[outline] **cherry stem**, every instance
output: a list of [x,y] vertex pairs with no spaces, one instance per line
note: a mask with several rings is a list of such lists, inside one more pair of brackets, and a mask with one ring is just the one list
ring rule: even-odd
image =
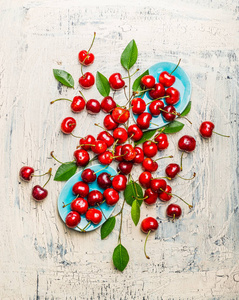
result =
[[85,101],[87,102],[87,101],[81,90],[79,90],[79,92]]
[[61,98],[54,100],[49,103],[52,104],[57,101],[66,100],[72,102],[72,100],[65,98]]
[[92,144],[81,144],[83,145],[79,145],[76,147],[77,149],[84,146],[89,146],[94,147],[96,145]]
[[164,176],[163,177],[151,178],[151,180],[156,179],[165,179],[163,178],[170,180],[172,180],[170,177]]
[[108,130],[107,130],[103,127],[96,123],[94,123],[94,125],[102,129],[107,132],[108,136],[111,135]]
[[73,133],[70,133],[73,137],[78,138],[82,138],[82,137],[74,135]]
[[[126,113],[126,111],[125,111],[119,115],[118,120],[119,120],[122,115]],[[130,106],[130,108],[131,108],[131,107]]]
[[52,158],[56,160],[58,163],[63,164],[68,164],[76,161],[74,160],[70,162],[66,162],[64,163],[60,161],[57,159],[56,158],[53,154],[54,152],[53,150],[50,154]]
[[151,232],[151,230],[149,230],[149,232],[147,234],[144,245],[144,253],[146,258],[149,259],[151,258],[146,254],[146,244],[149,236]]
[[115,148],[117,143],[118,143],[119,139],[116,139],[116,140],[113,145],[112,149],[112,153],[114,157],[115,152]]
[[87,53],[89,53],[94,43],[96,35],[96,32],[94,32],[94,34],[92,42],[89,49],[88,49]]
[[173,156],[171,155],[169,156],[161,157],[155,160],[154,161],[154,162],[160,160],[160,159],[169,158],[173,158]]
[[121,157],[126,155],[128,152],[125,152],[127,153],[117,156],[113,156],[113,159]]
[[180,58],[177,65],[176,66],[173,70],[169,75],[171,75],[178,67],[181,61],[181,58]]
[[183,151],[181,157],[180,168],[182,172],[182,164],[184,152]]
[[120,171],[115,175],[111,175],[110,178],[112,178],[120,174],[122,172]]
[[187,179],[188,178],[184,178],[177,174],[178,177],[184,180],[191,180],[195,178],[196,175],[195,171],[192,177]]
[[101,171],[107,168],[108,166],[107,164],[105,167],[93,173],[94,174],[96,174]]
[[32,177],[41,177],[46,175],[49,174],[49,169],[46,173],[39,175],[34,175],[33,173]]
[[124,94],[127,101],[126,105],[125,103],[125,108],[126,106],[130,100],[127,95],[126,92],[126,87],[128,86],[124,86]]
[[123,210],[125,202],[125,198],[122,205],[122,207],[119,214],[121,215],[120,223],[120,227],[118,241],[121,245],[121,238],[122,224],[123,214]]
[[75,226],[82,232],[85,232],[85,230],[91,223],[91,221],[89,221],[82,230],[79,226]]
[[141,91],[134,91],[133,94],[135,95],[147,92],[148,91],[153,90],[153,88],[149,88],[151,89],[145,89]]
[[193,206],[189,204],[183,199],[177,195],[172,193],[169,193],[164,190],[161,188],[160,189],[160,190],[168,195],[177,197],[178,198],[182,201],[187,205],[188,205],[188,206],[191,210],[193,207]]
[[62,207],[64,208],[69,205],[75,200],[79,197],[79,193],[70,203],[66,204],[63,202],[63,206]]
[[186,119],[191,125],[192,123],[187,117],[183,116],[181,116],[181,114],[177,112],[169,112],[161,108],[159,108],[159,110],[168,114],[172,114],[180,118],[183,118]]
[[50,168],[48,172],[49,176],[48,180],[46,182],[43,186],[43,189],[45,187],[50,180],[52,175],[52,168]]
[[129,76],[128,76],[121,79],[126,79],[131,77],[136,74],[139,70],[140,69],[136,69],[136,71],[132,74],[130,76],[129,71],[128,72]]
[[147,103],[146,105],[148,105],[154,102],[154,101],[166,98],[167,98],[171,97],[168,95],[167,96],[163,96],[155,99],[154,100]]
[[225,137],[229,138],[230,136],[225,135],[218,133],[214,131],[212,132],[223,137]]
[[101,208],[99,203],[97,203],[97,205],[105,219],[107,219],[102,209],[103,208]]

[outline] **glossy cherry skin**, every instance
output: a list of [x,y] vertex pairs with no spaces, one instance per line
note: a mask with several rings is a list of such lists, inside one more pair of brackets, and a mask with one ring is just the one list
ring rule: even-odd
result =
[[95,145],[93,146],[91,146],[91,150],[95,153],[97,154],[101,154],[105,152],[107,149],[107,144],[103,141],[99,140],[98,142],[97,140],[91,144]]
[[149,96],[151,99],[155,99],[165,96],[165,90],[164,86],[160,83],[156,83],[152,90],[150,91],[149,92]]
[[158,226],[158,222],[155,218],[151,217],[148,217],[144,219],[141,224],[141,228],[142,232],[147,233],[150,231],[154,231],[157,230]]
[[123,175],[119,174],[121,175],[117,175],[113,178],[112,182],[112,186],[116,191],[121,192],[119,191],[124,191],[126,187],[127,181],[127,179],[125,175]]
[[79,166],[83,166],[87,165],[90,159],[88,152],[82,149],[79,149],[74,152],[74,156],[76,161],[76,164]]
[[43,200],[47,197],[48,193],[48,191],[39,185],[37,185],[33,187],[32,192],[32,197],[35,199],[33,200],[39,201]]
[[81,50],[78,55],[78,57],[79,61],[82,65],[87,66],[91,65],[94,61],[94,55],[95,54],[89,53],[85,50]]
[[101,108],[99,101],[95,99],[91,99],[87,101],[86,105],[86,109],[89,114],[96,114],[100,112]]
[[122,147],[123,146],[119,145],[115,147],[115,160],[119,162],[123,161],[124,160],[122,156],[121,157],[122,154],[121,149],[122,151]]
[[180,92],[176,89],[172,87],[171,87],[166,90],[166,96],[170,96],[165,98],[165,102],[169,105],[174,105],[178,103],[180,99]]
[[153,192],[158,193],[158,194],[162,192],[162,190],[165,190],[167,185],[166,181],[163,179],[152,179],[150,184],[150,188],[151,188]]
[[115,101],[114,101],[112,97],[108,96],[106,98],[105,96],[101,103],[101,108],[103,112],[108,113],[112,112],[115,107],[116,109],[116,105],[117,106]]
[[136,156],[136,152],[134,148],[131,144],[125,144],[124,146],[123,144],[121,151],[123,159],[127,161],[132,161]]
[[188,135],[185,135],[181,137],[178,142],[178,146],[180,150],[187,152],[191,152],[195,149],[196,145],[196,141],[193,137]]
[[108,151],[105,151],[105,152],[99,155],[98,156],[98,160],[101,164],[106,165],[112,164],[111,163],[113,160],[113,156],[112,152]]
[[117,191],[112,188],[109,188],[105,190],[103,194],[104,197],[107,205],[112,206],[116,204],[119,200],[119,195]]
[[156,100],[152,102],[149,106],[149,110],[151,114],[151,115],[156,116],[160,115],[161,111],[161,109],[165,108],[164,107],[164,105],[163,101],[159,100]]
[[77,113],[81,112],[84,109],[85,105],[85,101],[83,97],[79,96],[75,96],[73,99],[71,104],[71,108],[72,112]]
[[166,211],[166,215],[169,217],[174,218],[179,218],[181,216],[182,212],[181,207],[179,205],[175,204],[171,204],[167,207]]
[[95,181],[97,176],[96,176],[95,172],[92,169],[88,168],[86,170],[85,168],[82,172],[81,177],[83,181],[83,182],[87,183],[91,183]]
[[150,124],[150,122],[152,119],[152,115],[149,113],[145,112],[141,114],[140,114],[137,119],[137,124],[140,129],[145,129],[149,128]]
[[79,78],[79,82],[80,86],[84,89],[88,89],[92,87],[94,85],[95,81],[94,75],[92,73],[88,72],[87,72]]
[[85,183],[81,181],[77,182],[73,185],[72,190],[73,194],[77,196],[78,194],[78,196],[83,198],[87,197],[87,196],[89,193],[89,188],[88,184]]
[[[173,196],[169,195],[170,193],[171,195],[172,189],[169,185],[167,185],[165,191],[165,192],[160,193],[158,196],[161,201],[165,202],[169,201],[172,197]],[[169,194],[167,194],[168,192]]]
[[144,158],[144,154],[143,150],[139,147],[135,147],[134,150],[135,148],[136,155],[133,161],[132,160],[133,164],[139,164],[143,162]]
[[147,141],[143,143],[143,151],[145,156],[150,158],[155,156],[157,154],[158,150],[157,146],[154,142],[150,141]]
[[76,198],[71,204],[71,210],[78,212],[81,216],[82,215],[86,213],[88,209],[88,203],[85,199],[78,197],[80,198]]
[[96,225],[100,223],[102,219],[102,215],[101,211],[97,210],[99,209],[92,208],[87,211],[86,215],[85,215],[87,220],[92,222],[92,223]]
[[118,172],[120,172],[120,174],[127,175],[130,173],[133,167],[133,163],[128,161],[123,161],[119,163],[117,169]]
[[121,74],[119,73],[115,73],[113,74],[109,77],[109,81],[110,87],[114,90],[118,90],[122,89],[125,85],[125,81],[122,78]]
[[114,141],[115,141],[113,137],[110,133],[106,131],[103,131],[99,133],[97,137],[97,140],[100,140],[105,142],[107,146],[107,147],[111,147],[114,143]]
[[68,117],[64,119],[61,124],[61,131],[66,134],[70,134],[74,129],[76,126],[76,121],[75,119],[71,117]]
[[172,163],[170,164],[166,167],[165,172],[168,177],[172,179],[176,177],[177,175],[181,170],[180,166],[179,165],[175,163]]
[[115,140],[119,140],[117,142],[117,144],[122,144],[126,142],[128,138],[128,134],[126,130],[124,128],[120,127],[118,128],[116,128],[113,132],[113,136]]
[[103,202],[103,195],[100,191],[96,190],[91,190],[93,191],[90,191],[87,197],[88,204],[91,206],[94,206]]
[[19,172],[19,175],[22,180],[26,181],[30,181],[32,177],[33,173],[34,175],[34,170],[33,168],[28,166],[25,166],[21,168]]
[[71,213],[70,211],[66,217],[65,222],[66,226],[70,228],[74,228],[80,223],[81,219],[80,215],[79,213],[75,211],[71,211]]
[[151,158],[145,158],[142,164],[142,166],[143,170],[151,172],[155,172],[158,168],[158,164],[155,160],[154,162]]
[[95,138],[91,135],[87,135],[86,137],[80,139],[79,141],[79,145],[81,145],[81,149],[83,149],[87,151],[91,149],[91,145],[95,142]]
[[146,189],[150,188],[150,185],[152,177],[151,172],[147,171],[145,171],[141,173],[139,177],[139,182],[142,187]]
[[164,107],[164,111],[162,112],[162,116],[163,116],[165,120],[170,122],[174,120],[176,117],[176,112],[177,114],[175,107],[171,105],[168,105]]
[[118,107],[117,107],[113,109],[112,113],[112,117],[116,123],[122,124],[126,122],[129,118],[130,116],[130,112],[126,109]]
[[146,75],[142,77],[140,81],[141,87],[147,89],[153,88],[155,84],[155,78],[151,75]]
[[154,140],[157,144],[158,151],[159,149],[160,151],[165,149],[168,148],[169,144],[167,136],[165,133],[159,133],[161,134],[157,134],[155,138],[154,139]]
[[158,193],[153,192],[151,188],[149,188],[145,190],[144,197],[144,201],[147,205],[151,205],[156,203],[158,197]]
[[128,128],[128,135],[132,140],[137,141],[141,139],[143,135],[143,134],[142,130],[135,124],[131,125]]
[[132,107],[132,111],[133,113],[138,115],[144,112],[146,108],[146,105],[144,100],[140,98],[134,98],[131,103]]
[[175,80],[175,76],[171,75],[167,71],[163,71],[159,76],[159,81],[163,86],[168,87],[172,86],[174,84]]
[[110,174],[106,172],[102,172],[102,173],[98,175],[97,180],[97,182],[99,186],[100,187],[104,189],[110,188],[112,184],[111,176]]
[[113,130],[117,128],[118,127],[118,123],[116,123],[110,114],[108,115],[106,115],[103,122],[104,126],[107,130]]
[[210,138],[212,136],[214,127],[215,127],[213,123],[209,121],[204,121],[206,122],[202,122],[202,124],[200,126],[199,131],[202,137],[206,138]]

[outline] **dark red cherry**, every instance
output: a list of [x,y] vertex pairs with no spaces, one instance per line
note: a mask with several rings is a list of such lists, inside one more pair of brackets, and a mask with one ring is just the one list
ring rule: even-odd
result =
[[86,109],[89,114],[96,114],[100,112],[101,108],[99,101],[95,99],[91,99],[87,101],[86,105]]
[[94,153],[99,154],[100,154],[104,153],[107,149],[107,144],[103,141],[99,140],[98,142],[97,140],[91,144],[95,145],[91,147],[91,149]]
[[75,119],[71,117],[68,117],[64,119],[61,124],[61,131],[66,134],[70,134],[74,129],[76,126],[76,121]]
[[117,107],[113,109],[112,113],[112,117],[116,123],[122,124],[126,122],[129,118],[130,116],[130,112],[126,109],[119,107]]
[[125,85],[125,81],[122,78],[121,74],[119,73],[115,73],[113,74],[109,77],[109,81],[110,87],[114,90],[118,90],[122,89]]
[[150,112],[153,116],[157,116],[160,115],[161,111],[161,109],[165,108],[164,107],[164,105],[163,101],[159,100],[157,100],[153,101],[149,106],[149,110]]
[[171,87],[166,90],[166,96],[170,96],[169,97],[165,97],[165,102],[169,105],[174,105],[178,103],[180,99],[180,92],[176,89],[172,87]]
[[103,112],[108,113],[112,112],[113,109],[117,107],[115,106],[117,106],[115,101],[114,101],[112,97],[108,96],[104,98],[101,103],[101,108]]
[[167,135],[164,133],[160,133],[156,135],[154,139],[154,140],[157,144],[158,151],[159,149],[160,151],[165,149],[168,148],[169,143],[168,140]]
[[21,168],[19,174],[20,178],[25,181],[30,181],[32,177],[32,176],[34,173],[34,169],[31,167],[25,166]]
[[119,145],[115,147],[115,161],[116,159],[119,163],[120,162],[124,160],[121,152],[122,148],[122,147],[123,146]]
[[87,66],[91,65],[94,61],[94,55],[93,53],[89,53],[85,50],[81,50],[78,55],[78,58],[81,64],[85,66]]
[[81,216],[82,215],[86,213],[88,209],[88,203],[85,199],[78,197],[80,198],[76,198],[71,204],[71,210],[78,212]]
[[89,188],[88,184],[85,183],[81,181],[77,182],[73,185],[72,190],[73,194],[80,197],[85,198],[89,193]]
[[165,96],[165,90],[164,86],[160,83],[156,83],[152,89],[153,90],[149,91],[149,95],[151,99],[155,99]]
[[141,173],[139,177],[139,182],[142,187],[146,189],[150,188],[150,185],[152,177],[151,172],[147,171],[145,171]]
[[105,190],[103,194],[104,197],[107,205],[112,206],[116,204],[119,200],[119,195],[117,191],[112,188],[109,188]]
[[37,185],[33,187],[32,192],[32,197],[35,199],[33,200],[39,201],[43,200],[47,197],[48,193],[48,191],[39,185]]
[[143,134],[142,130],[135,124],[131,125],[128,128],[128,135],[132,140],[137,141],[141,139],[143,135]]
[[128,161],[132,161],[135,157],[136,156],[136,152],[134,148],[131,144],[126,144],[122,146],[121,152],[124,160]]
[[147,89],[153,88],[155,84],[155,78],[151,75],[146,75],[142,77],[140,81],[141,87]]
[[101,192],[97,190],[94,190],[90,191],[87,197],[88,204],[91,206],[94,206],[103,202],[103,196]]
[[181,216],[182,212],[181,207],[179,205],[175,204],[170,204],[167,208],[166,210],[166,214],[167,216],[175,219],[175,218],[179,218]]
[[180,150],[187,152],[191,152],[195,149],[196,145],[196,141],[193,137],[188,135],[185,135],[181,137],[178,142],[178,146]]
[[86,213],[86,215],[85,215],[87,220],[92,222],[92,223],[96,225],[100,223],[102,219],[102,214],[100,210],[93,208],[89,209]]
[[151,188],[153,192],[158,193],[158,194],[162,192],[162,190],[165,190],[167,185],[166,181],[163,179],[152,179],[151,181],[150,188]]
[[160,193],[158,196],[161,201],[165,202],[169,201],[172,197],[172,195],[170,195],[172,191],[172,188],[168,185],[167,184],[165,191],[165,192]]
[[155,156],[157,154],[158,150],[157,146],[154,142],[150,141],[147,141],[143,143],[143,151],[145,156],[150,158]]
[[92,73],[88,72],[86,72],[86,73],[82,75],[79,79],[79,83],[82,88],[87,89],[91,88],[94,84],[95,83],[95,79]]
[[112,152],[108,151],[106,151],[103,153],[98,155],[98,160],[101,164],[106,165],[112,164],[111,163],[113,160],[113,156]]
[[113,130],[118,127],[118,123],[116,123],[110,114],[108,115],[106,115],[103,122],[104,126],[107,130]]
[[176,117],[177,112],[176,111],[175,107],[171,105],[166,106],[164,107],[164,111],[162,111],[162,116],[163,116],[165,120],[170,122],[174,120]]
[[142,167],[145,171],[154,172],[158,169],[158,164],[155,160],[154,162],[151,158],[145,158],[142,164]]
[[103,131],[99,133],[97,137],[97,140],[100,140],[105,142],[107,146],[107,147],[111,147],[114,143],[114,141],[115,141],[113,137],[110,133],[106,131]]
[[125,175],[123,175],[119,174],[121,175],[117,175],[113,178],[112,182],[112,186],[115,190],[119,192],[120,191],[121,191],[125,190],[127,182],[127,179]]
[[76,162],[77,165],[79,166],[83,166],[87,165],[90,159],[88,152],[82,149],[77,149],[79,150],[75,150],[74,155]]
[[132,160],[133,164],[139,164],[143,162],[144,158],[144,154],[143,150],[139,147],[135,147],[134,150],[135,148],[136,155],[133,161]]
[[148,217],[144,219],[141,224],[141,229],[144,233],[148,233],[149,231],[153,231],[157,230],[158,226],[158,222],[155,218],[151,217]]
[[96,179],[96,174],[92,169],[88,168],[86,170],[85,168],[82,172],[81,176],[82,180],[86,183],[91,183],[95,181]]
[[175,77],[176,76],[172,75],[166,71],[163,71],[159,76],[159,82],[164,86],[168,88],[169,87],[173,85],[175,81]]
[[74,228],[80,223],[81,219],[80,215],[79,213],[75,211],[71,211],[71,213],[70,211],[66,217],[65,222],[67,227],[72,228]]
[[149,113],[145,112],[145,113],[140,114],[137,119],[137,124],[140,129],[145,129],[149,128],[150,124],[150,122],[152,119],[152,115]]
[[113,132],[113,136],[115,140],[119,140],[117,142],[117,144],[122,144],[126,142],[128,138],[128,136],[127,132],[124,128],[120,127],[118,128],[116,128]]
[[117,169],[118,172],[120,172],[120,174],[126,175],[130,174],[131,171],[133,167],[133,163],[128,161],[123,161],[119,163]]
[[110,188],[112,184],[111,177],[111,175],[110,174],[106,172],[102,172],[102,173],[98,175],[97,180],[97,182],[100,188],[105,189]]
[[134,98],[131,103],[132,107],[132,109],[133,113],[138,115],[144,112],[146,108],[146,105],[144,100],[140,98]]
[[79,96],[75,96],[73,99],[71,104],[71,108],[72,112],[77,113],[81,112],[84,109],[85,105],[85,101],[83,97]]
[[177,175],[181,170],[180,166],[179,165],[175,163],[172,163],[170,164],[166,167],[165,172],[168,177],[172,179],[176,177]]
[[213,123],[209,121],[204,121],[206,122],[202,122],[202,124],[200,126],[199,131],[202,137],[206,138],[210,138],[212,136],[214,127],[215,127]]
[[158,195],[158,193],[153,192],[151,188],[149,188],[145,190],[144,197],[144,201],[147,205],[151,205],[156,203]]
[[95,142],[95,138],[91,135],[87,135],[85,138],[81,138],[79,141],[79,145],[81,145],[81,149],[83,149],[87,151],[91,149],[91,145]]

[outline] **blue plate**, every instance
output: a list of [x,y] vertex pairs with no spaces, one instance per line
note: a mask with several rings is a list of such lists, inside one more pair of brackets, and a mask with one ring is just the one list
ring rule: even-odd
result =
[[[59,196],[58,201],[58,211],[60,216],[64,223],[65,223],[65,219],[67,215],[71,210],[70,205],[63,207],[63,205],[72,202],[72,200],[76,198],[76,197],[72,192],[72,188],[75,183],[79,181],[82,181],[81,176],[83,170],[81,170],[81,171],[77,173],[68,180],[64,186]],[[108,206],[105,202],[100,205],[100,206],[106,218],[107,218],[111,215],[113,211],[115,206]],[[87,227],[85,231],[92,231],[99,227],[106,221],[103,215],[102,217],[102,221],[98,224],[96,225],[92,224]],[[100,173],[106,172],[113,176],[117,174],[116,170],[109,166],[108,167],[97,173],[97,177]],[[97,183],[97,179],[95,182],[89,184],[90,191],[94,190],[98,190],[103,193],[104,189],[100,188]],[[79,225],[80,228],[84,228],[87,224],[88,222],[85,217],[85,215],[81,215],[81,221]],[[89,166],[89,168],[96,172],[101,169],[105,167],[105,165],[97,164],[98,165]],[[77,231],[81,232],[80,231],[77,227],[73,229]]]
[[[180,93],[180,99],[178,103],[174,105],[176,109],[177,112],[181,113],[184,111],[188,104],[190,100],[191,92],[191,82],[188,75],[185,72],[179,65],[178,67],[173,73],[173,74],[176,78],[175,82],[172,86],[177,89]],[[155,77],[157,84],[158,82],[159,76],[161,72],[166,71],[170,73],[176,66],[176,64],[168,62],[161,62],[156,64],[149,68],[149,74]],[[152,118],[151,122],[155,124],[157,125],[155,125],[151,124],[149,128],[146,130],[149,130],[159,128],[164,126],[170,122],[166,121],[165,121],[161,113],[160,115]],[[141,97],[146,103],[146,104],[154,100],[149,97],[148,92],[147,92]],[[149,112],[149,105],[147,105],[146,111]],[[139,115],[134,115],[135,120],[137,120],[138,116]]]

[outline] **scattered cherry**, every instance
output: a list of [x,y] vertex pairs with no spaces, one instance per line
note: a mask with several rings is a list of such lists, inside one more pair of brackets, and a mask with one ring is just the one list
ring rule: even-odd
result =
[[117,170],[118,172],[119,170],[120,174],[126,175],[130,174],[133,167],[133,163],[128,161],[123,161],[119,163]]
[[181,167],[177,164],[176,163],[172,163],[170,164],[166,167],[165,172],[168,177],[172,179],[176,177],[179,172],[181,171]]
[[116,123],[122,124],[126,122],[129,118],[130,116],[130,112],[126,109],[119,107],[117,107],[113,109],[112,113],[112,117]]
[[79,145],[80,143],[81,148],[87,151],[91,149],[91,145],[95,142],[95,138],[91,135],[87,135],[86,137],[82,138],[79,140]]
[[156,203],[158,195],[158,193],[153,192],[151,188],[147,188],[145,191],[144,196],[144,201],[147,205],[151,205]]
[[166,211],[166,215],[169,217],[174,218],[172,219],[179,218],[181,216],[182,212],[181,207],[179,205],[175,204],[171,204],[167,207]]
[[143,134],[142,130],[135,124],[131,125],[128,128],[128,135],[131,139],[135,141],[139,141],[142,138]]
[[176,118],[177,114],[175,107],[172,105],[168,105],[166,106],[165,106],[162,112],[162,116],[163,116],[165,120],[171,122]]
[[65,224],[70,228],[74,228],[80,223],[81,219],[80,215],[79,213],[75,211],[72,211],[68,213],[65,220]]
[[159,149],[160,151],[165,149],[168,148],[169,144],[167,136],[165,133],[160,133],[156,135],[154,139],[154,140],[157,144],[158,151]]
[[165,191],[162,191],[158,196],[161,201],[165,202],[169,201],[172,197],[171,192],[172,192],[172,188],[168,185],[167,184]]
[[163,101],[159,100],[154,100],[149,106],[149,110],[151,114],[151,115],[156,116],[160,115],[161,111],[161,109],[165,108],[164,107],[164,105]]
[[117,104],[116,106],[116,103],[111,96],[107,96],[106,98],[105,96],[101,103],[101,108],[103,112],[107,113],[111,113],[114,108],[116,108]]
[[136,155],[133,161],[132,162],[136,164],[139,164],[143,162],[144,158],[144,154],[143,150],[139,147],[135,147],[134,149],[136,153]]
[[32,192],[32,196],[36,201],[40,201],[46,198],[48,194],[48,191],[39,185],[37,185],[33,187]]
[[21,168],[19,174],[20,178],[25,181],[30,181],[32,178],[34,173],[34,169],[33,168],[28,166],[25,166]]
[[96,179],[96,174],[92,169],[88,168],[86,170],[85,168],[82,172],[81,177],[83,181],[83,182],[87,183],[91,183],[95,181]]
[[79,197],[75,199],[74,199],[71,204],[71,210],[78,212],[81,216],[82,215],[86,213],[88,209],[88,202],[84,199],[80,197]]
[[79,83],[82,88],[87,89],[91,88],[94,84],[95,83],[95,79],[93,74],[89,72],[86,72],[86,73],[82,75],[79,79]]
[[90,47],[88,51],[84,50],[81,50],[78,55],[78,58],[81,64],[85,66],[87,66],[91,65],[94,61],[94,56],[90,51],[93,45],[95,38],[96,34],[94,31],[94,36]]
[[145,158],[142,164],[142,168],[146,171],[151,172],[155,172],[158,168],[158,163],[150,158]]
[[119,195],[117,191],[112,188],[109,188],[105,190],[103,194],[104,197],[107,205],[112,206],[116,204],[119,200]]
[[107,149],[107,144],[103,141],[99,140],[99,141],[97,140],[91,144],[93,144],[93,146],[91,146],[91,150],[95,153],[97,154],[101,154],[105,152]]
[[61,124],[61,131],[66,134],[70,134],[74,129],[76,126],[76,121],[75,119],[71,117],[68,117],[64,119]]
[[124,160],[122,154],[121,149],[122,151],[122,147],[123,146],[119,145],[115,147],[115,161],[116,159],[119,163],[120,162]]
[[178,68],[178,67],[180,63],[181,59],[180,59],[178,63],[174,69],[171,73],[166,72],[168,71],[163,71],[159,76],[159,82],[163,84],[165,87],[169,87],[173,85],[176,79],[174,75],[171,74]]
[[200,126],[199,131],[202,137],[205,138],[210,138],[212,135],[214,133],[224,137],[230,137],[228,136],[218,133],[214,131],[213,130],[215,126],[212,122],[208,121],[204,121]]
[[145,112],[141,114],[140,114],[137,119],[137,124],[140,129],[145,129],[149,128],[150,124],[150,122],[152,119],[152,115],[149,113]]
[[86,212],[86,216],[85,214],[87,220],[92,222],[92,223],[96,225],[100,223],[102,219],[102,215],[101,211],[97,210],[99,209],[92,208],[90,209]]
[[80,197],[85,198],[89,193],[89,188],[88,184],[84,183],[86,182],[78,181],[80,182],[77,182],[73,185],[72,190],[73,194]]
[[74,155],[76,162],[77,166],[86,166],[89,162],[90,158],[88,153],[87,151],[82,149],[77,149],[79,150],[75,150]]
[[126,130],[124,128],[120,127],[118,128],[116,128],[113,132],[113,136],[115,140],[119,140],[117,142],[117,144],[122,144],[126,142],[128,138],[128,134]]
[[147,141],[143,143],[143,151],[145,156],[150,158],[155,156],[157,154],[158,150],[156,143],[155,143],[151,141]]
[[163,179],[152,179],[150,184],[150,188],[151,188],[153,192],[158,193],[158,194],[162,192],[162,190],[165,190],[167,185],[166,181]]
[[91,99],[87,101],[86,105],[86,109],[89,114],[96,114],[100,112],[101,108],[99,101],[95,99]]
[[81,112],[84,108],[85,106],[85,99],[83,97],[79,96],[75,96],[72,100],[65,98],[60,98],[50,102],[50,104],[52,104],[57,101],[61,101],[63,100],[70,101],[71,103],[71,108],[72,112],[77,113]]
[[132,107],[132,109],[133,113],[138,115],[144,112],[146,108],[146,105],[144,100],[140,98],[134,98],[131,103]]
[[97,137],[97,140],[100,140],[105,142],[107,146],[107,147],[111,147],[114,143],[114,141],[115,141],[113,136],[108,132],[107,131],[103,131],[99,133]]
[[107,130],[113,130],[117,128],[118,126],[118,122],[117,124],[109,113],[108,115],[106,115],[103,122],[104,126]]
[[178,146],[180,150],[187,152],[191,152],[195,149],[196,145],[196,141],[193,137],[188,135],[185,135],[181,137],[178,142]]
[[139,177],[139,182],[142,187],[146,189],[150,188],[150,185],[152,177],[151,172],[147,171],[145,171],[141,173]]
[[101,164],[106,165],[112,164],[110,163],[112,162],[114,157],[112,153],[113,152],[107,151],[106,151],[103,153],[98,155],[98,160]]
[[122,78],[121,74],[119,73],[115,73],[113,74],[109,77],[109,81],[110,87],[114,90],[118,90],[122,89],[125,85],[125,81]]
[[113,179],[112,181],[112,185],[115,190],[119,192],[120,191],[121,191],[125,190],[127,182],[127,179],[125,175],[123,175],[119,174],[121,175],[116,175]]
[[145,240],[144,249],[144,253],[147,259],[149,259],[149,257],[146,253],[146,245],[149,234],[154,231],[157,230],[158,226],[158,222],[155,218],[151,217],[148,217],[144,219],[141,224],[141,230],[145,233],[147,233],[147,236]]
[[134,148],[131,144],[124,144],[122,147],[121,152],[124,159],[124,160],[128,161],[132,161],[136,156],[136,152]]
[[111,187],[112,183],[110,174],[106,172],[102,172],[97,178],[97,182],[100,188],[106,189]]

